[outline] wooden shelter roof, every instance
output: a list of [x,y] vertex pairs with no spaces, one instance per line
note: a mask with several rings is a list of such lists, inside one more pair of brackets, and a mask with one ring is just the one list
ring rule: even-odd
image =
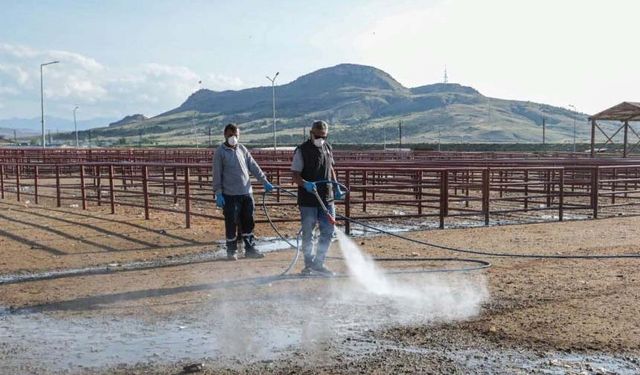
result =
[[598,113],[589,117],[590,120],[597,120],[632,121],[640,121],[640,102],[623,102],[619,104]]

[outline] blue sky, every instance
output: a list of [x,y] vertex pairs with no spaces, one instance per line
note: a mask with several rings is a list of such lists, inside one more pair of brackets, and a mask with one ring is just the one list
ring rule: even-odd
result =
[[68,118],[74,105],[80,105],[79,116],[86,118],[101,116],[118,118],[131,113],[157,114],[179,105],[203,80],[203,87],[218,90],[243,88],[267,84],[265,75],[280,71],[279,83],[285,83],[313,70],[345,62],[373,65],[386,71],[408,87],[441,81],[445,64],[451,81],[473,86],[488,96],[544,102],[565,107],[573,103],[579,110],[590,113],[624,100],[638,100],[640,53],[628,47],[635,43],[637,31],[635,16],[640,13],[640,5],[633,1],[615,0],[605,2],[563,1],[452,0],[424,1],[330,0],[316,1],[29,1],[0,0],[0,117],[37,117],[39,113],[39,63],[58,58],[62,63],[46,68],[47,113]]

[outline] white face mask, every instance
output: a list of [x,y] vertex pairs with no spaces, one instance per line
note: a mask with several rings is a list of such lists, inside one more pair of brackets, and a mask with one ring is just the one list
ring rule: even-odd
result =
[[227,137],[227,141],[229,145],[233,146],[237,145],[238,141],[238,137],[236,136],[232,136],[228,138]]
[[317,138],[313,140],[314,145],[317,147],[322,147],[324,145],[325,141],[325,139],[321,138]]

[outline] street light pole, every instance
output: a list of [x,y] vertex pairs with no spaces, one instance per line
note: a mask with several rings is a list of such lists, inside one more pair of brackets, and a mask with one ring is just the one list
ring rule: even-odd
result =
[[79,108],[80,107],[76,106],[75,107],[73,110],[74,123],[75,135],[75,143],[76,149],[79,148],[79,144],[78,133],[76,117],[76,112]]
[[271,82],[272,86],[272,100],[273,122],[273,133],[274,151],[278,150],[277,149],[276,127],[276,122],[275,101],[275,81],[279,74],[277,71],[273,78],[266,76],[267,79]]
[[576,120],[577,110],[575,106],[570,104],[569,107],[573,109],[574,113],[573,124],[573,151],[575,154],[576,150]]
[[49,65],[59,63],[59,61],[52,61],[46,63],[40,64],[41,92],[41,116],[42,144],[42,148],[46,148],[45,126],[44,113],[44,98],[43,91],[44,93],[43,86],[43,67]]

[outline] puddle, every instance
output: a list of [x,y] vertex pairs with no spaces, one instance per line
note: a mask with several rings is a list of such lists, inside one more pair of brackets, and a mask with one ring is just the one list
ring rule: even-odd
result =
[[[376,221],[367,221],[366,224],[371,225],[391,233],[398,233],[427,230],[439,229],[439,223],[434,221],[422,221],[418,222],[407,219],[405,224],[400,224]],[[533,216],[520,219],[501,219],[491,218],[488,226],[518,225],[558,221],[560,216],[556,215],[543,214],[538,216]],[[485,227],[484,219],[479,218],[475,220],[466,220],[454,217],[450,217],[445,220],[445,229],[457,229]],[[351,225],[351,235],[355,237],[380,235],[381,233],[375,230],[353,223]],[[592,218],[588,215],[570,214],[565,213],[563,216],[564,220],[587,220]],[[390,221],[395,219],[387,219]]]
[[[266,319],[261,313],[258,321],[247,319],[251,314],[240,313],[241,319],[229,319],[228,313],[236,313],[235,307],[224,306],[212,309],[210,316],[188,317],[151,323],[131,318],[103,317],[59,319],[42,314],[0,316],[0,336],[3,342],[0,346],[0,373],[38,373],[73,372],[143,363],[169,364],[181,361],[203,361],[222,366],[240,366],[255,362],[276,361],[301,350],[316,356],[326,356],[328,348],[353,360],[366,355],[382,355],[390,351],[401,351],[422,355],[443,357],[468,373],[532,373],[553,375],[586,373],[631,375],[640,373],[640,358],[636,357],[603,353],[570,353],[551,351],[535,351],[518,348],[495,348],[490,345],[477,344],[478,349],[469,347],[469,343],[448,345],[446,349],[396,345],[393,341],[372,338],[372,329],[388,323],[387,318],[373,309],[381,306],[369,305],[365,308],[371,312],[371,319],[366,324],[353,313],[362,313],[363,306],[350,307],[333,303],[319,303],[316,310],[299,313],[285,300],[285,307],[277,314]],[[305,317],[303,313],[327,311],[327,315],[321,319]],[[248,309],[257,307],[249,303]]]
[[562,375],[569,373],[581,374],[586,373],[631,375],[637,374],[640,368],[636,359],[623,356],[618,356],[601,353],[590,354],[584,353],[566,353],[553,351],[536,353],[528,350],[516,350],[512,349],[500,350],[488,350],[467,349],[454,352],[451,358],[457,361],[463,361],[469,368],[499,373],[516,373],[523,370],[539,374]]
[[[35,315],[17,315],[0,317],[0,337],[7,342],[18,343],[12,351],[12,358],[6,359],[0,366],[0,373],[9,373],[2,370],[12,370],[26,366],[32,370],[65,371],[115,366],[121,364],[131,364],[151,362],[169,363],[182,360],[221,357],[233,352],[218,333],[221,324],[214,321],[195,325],[192,321],[176,321],[157,323],[148,323],[133,319],[105,318],[87,318],[57,319],[37,314]],[[300,333],[293,330],[280,329],[274,330],[255,326],[252,332],[254,343],[261,343],[261,351],[256,351],[253,356],[261,360],[274,360],[287,349],[300,342]],[[37,337],[37,345],[30,341]]]
[[[277,251],[290,249],[291,247],[287,242],[283,240],[278,237],[267,237],[256,240],[256,246],[260,251],[265,253]],[[296,238],[289,238],[288,241],[295,245],[296,243]]]
[[[209,312],[152,322],[126,317],[80,317],[56,318],[54,314],[30,313],[0,315],[0,336],[3,342],[0,346],[0,373],[14,373],[18,369],[29,369],[31,373],[50,372],[69,372],[142,363],[154,363],[167,364],[179,361],[210,360],[219,365],[229,366],[260,361],[272,361],[297,350],[323,350],[331,342],[337,342],[346,335],[354,335],[364,326],[354,319],[358,315],[346,314],[342,302],[328,302],[322,298],[292,299],[287,297],[274,300],[263,300],[252,302],[230,300],[212,305]],[[367,322],[367,328],[376,322]],[[359,344],[358,351],[365,350]]]
[[452,362],[473,373],[523,373],[523,370],[528,373],[555,375],[574,374],[607,374],[634,375],[640,372],[640,359],[629,356],[600,353],[569,353],[553,351],[533,351],[525,349],[507,348],[496,349],[488,345],[482,349],[468,348],[448,350],[441,350],[412,346],[399,346],[390,341],[380,342],[382,347],[388,350],[402,351],[422,355],[443,355]]
[[[403,224],[394,224],[374,222],[366,222],[366,224],[371,225],[391,233],[399,233],[417,231],[439,229],[439,223],[423,221],[422,222]],[[456,229],[480,227],[485,227],[484,222],[479,220],[461,220],[451,219],[451,221],[445,223],[445,229]],[[353,223],[351,224],[351,235],[355,237],[380,235],[381,233],[375,230]],[[508,220],[491,220],[488,226],[495,226],[515,224],[522,224],[522,221]]]

